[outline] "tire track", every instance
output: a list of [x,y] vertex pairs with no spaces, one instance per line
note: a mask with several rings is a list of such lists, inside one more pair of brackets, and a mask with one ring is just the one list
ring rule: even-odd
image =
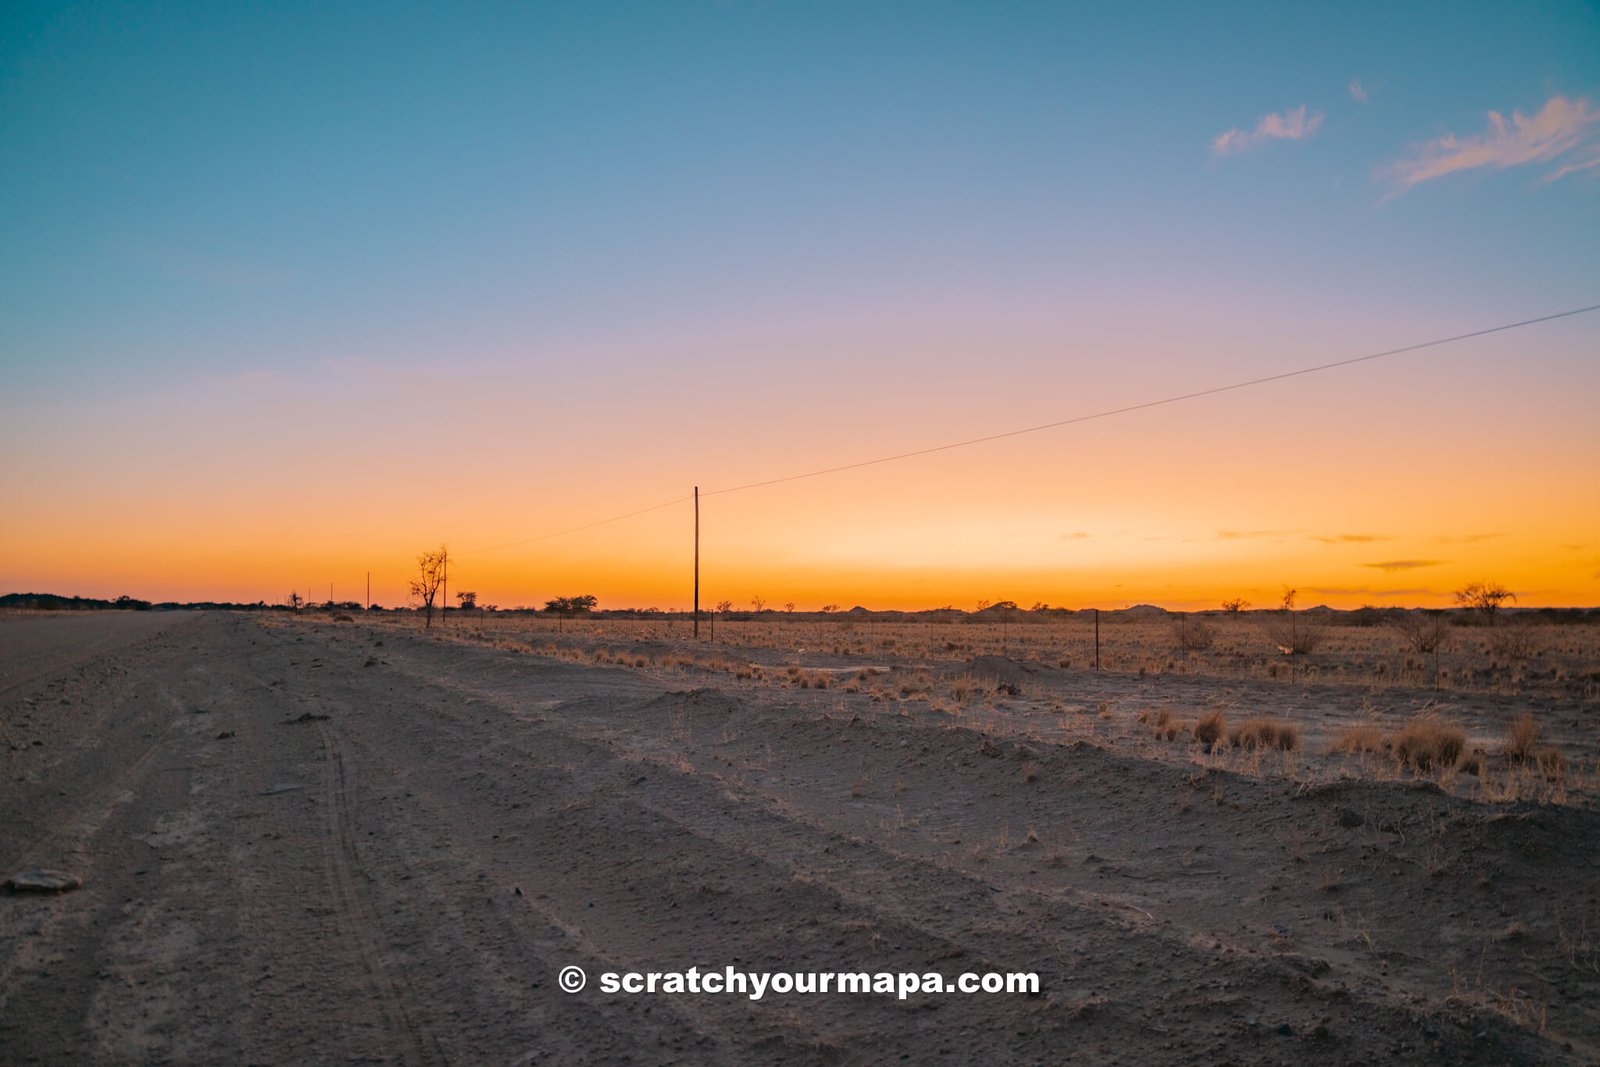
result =
[[376,931],[378,922],[367,899],[358,886],[357,876],[363,869],[349,825],[349,783],[342,750],[326,727],[318,722],[317,729],[328,771],[325,775],[325,793],[329,815],[328,835],[324,840],[324,875],[336,901],[337,921],[347,943],[361,961],[375,996],[377,1009],[385,1024],[386,1037],[397,1046],[391,1050],[402,1063],[419,1067],[450,1062],[436,1038],[421,1025],[407,1004],[417,998],[408,980],[392,973]]

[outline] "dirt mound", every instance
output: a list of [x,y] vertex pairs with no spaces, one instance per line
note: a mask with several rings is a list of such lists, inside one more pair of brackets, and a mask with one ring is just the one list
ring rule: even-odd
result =
[[648,701],[640,710],[646,714],[685,714],[695,722],[718,722],[730,717],[740,709],[740,702],[727,692],[715,687],[701,687],[690,690],[667,693]]
[[983,655],[973,659],[963,673],[967,673],[976,678],[1012,686],[1021,686],[1038,675],[1040,668],[1038,664],[1018,661],[1006,657],[993,655]]

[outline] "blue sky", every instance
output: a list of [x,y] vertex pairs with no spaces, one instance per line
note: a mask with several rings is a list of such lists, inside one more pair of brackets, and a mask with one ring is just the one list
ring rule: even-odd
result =
[[[1533,189],[1547,167],[1451,175],[1389,202],[1374,172],[1428,138],[1481,132],[1487,111],[1536,113],[1551,96],[1600,97],[1600,19],[1590,5],[1171,5],[687,4],[605,5],[8,5],[4,22],[0,280],[12,295],[3,338],[7,374],[63,385],[80,371],[177,373],[201,365],[325,358],[380,338],[404,359],[425,358],[428,343],[498,344],[699,322],[708,317],[854,313],[860,304],[972,292],[1037,296],[1112,283],[1120,290],[1277,284],[1326,294],[1326,305],[1400,291],[1421,306],[1473,308],[1494,296],[1515,312],[1580,300],[1596,291],[1594,172]],[[1305,141],[1270,140],[1225,158],[1209,151],[1215,136],[1302,106],[1321,123]]]

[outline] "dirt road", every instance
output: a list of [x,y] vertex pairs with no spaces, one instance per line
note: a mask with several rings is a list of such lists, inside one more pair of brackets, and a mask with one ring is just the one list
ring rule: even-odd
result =
[[[0,895],[0,1059],[13,1063],[844,1063],[1593,1062],[1600,1053],[1600,826],[1593,806],[1475,806],[1401,780],[1297,784],[1146,757],[1111,744],[1027,742],[825,691],[690,687],[664,674],[570,663],[388,628],[223,614],[0,619],[0,877],[29,866],[60,868],[84,880],[72,893]],[[601,972],[683,971],[691,967],[756,971],[1037,972],[1039,995],[630,995],[599,990]],[[556,976],[568,964],[587,970],[585,991],[563,993]]]

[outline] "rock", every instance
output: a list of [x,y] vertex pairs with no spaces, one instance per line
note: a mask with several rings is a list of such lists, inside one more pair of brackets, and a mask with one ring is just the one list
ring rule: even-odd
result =
[[61,893],[79,888],[82,884],[81,879],[61,871],[39,868],[29,868],[15,874],[6,881],[5,885],[11,892]]

